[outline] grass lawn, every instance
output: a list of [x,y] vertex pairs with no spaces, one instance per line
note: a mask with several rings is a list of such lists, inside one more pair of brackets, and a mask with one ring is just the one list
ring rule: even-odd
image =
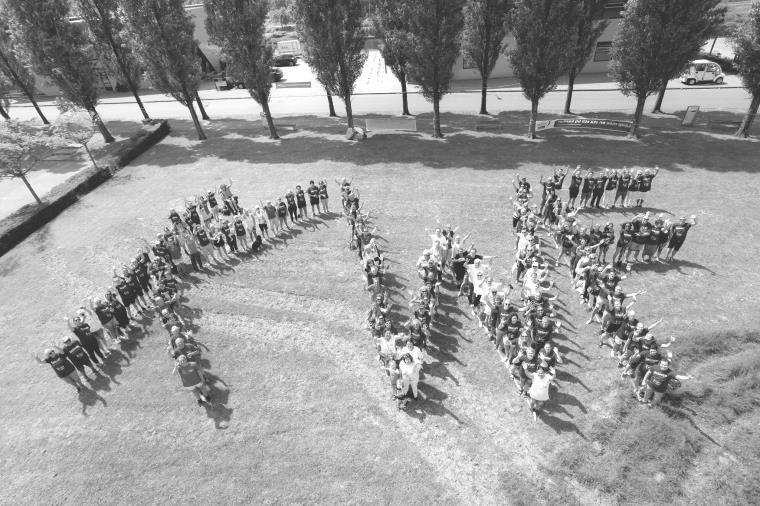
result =
[[[264,138],[258,124],[219,119],[208,126],[209,141],[195,142],[189,123],[174,122],[171,136],[0,259],[0,319],[6,362],[0,394],[0,471],[6,478],[4,501],[11,503],[372,503],[490,504],[552,502],[636,501],[637,497],[616,494],[603,480],[559,468],[569,453],[595,455],[609,431],[599,423],[621,417],[619,392],[628,388],[597,339],[562,269],[556,273],[565,328],[558,341],[568,358],[547,414],[535,424],[491,347],[449,285],[444,292],[442,324],[434,334],[421,388],[424,398],[406,414],[395,409],[362,322],[368,304],[354,251],[347,249],[347,228],[336,216],[312,220],[255,257],[240,257],[213,273],[187,276],[184,314],[209,350],[203,353],[215,381],[214,407],[200,409],[171,373],[164,332],[149,320],[107,369],[108,375],[79,397],[30,355],[66,332],[62,316],[110,284],[110,268],[132,257],[140,237],[151,238],[182,199],[230,178],[243,206],[280,196],[286,189],[316,179],[328,179],[334,211],[340,206],[335,177],[352,177],[375,220],[394,275],[389,279],[395,302],[405,308],[409,290],[419,287],[413,263],[429,241],[425,229],[449,222],[469,233],[481,253],[497,255],[497,273],[510,269],[513,243],[508,222],[512,178],[518,173],[535,183],[556,166],[649,167],[658,164],[662,169],[647,200],[653,212],[673,216],[697,214],[698,220],[675,264],[636,269],[624,285],[627,291],[649,290],[635,309],[646,323],[664,317],[658,336],[677,335],[676,351],[688,349],[693,335],[753,328],[760,280],[755,261],[760,221],[751,211],[760,183],[757,161],[758,143],[713,133],[681,132],[666,121],[649,118],[641,141],[592,132],[550,131],[537,141],[524,140],[525,115],[505,116],[506,134],[474,133],[474,117],[445,115],[446,140],[433,140],[427,135],[378,135],[359,144],[343,141],[338,127],[325,128],[305,117],[300,130],[275,143]],[[731,420],[703,415],[697,402],[687,424],[706,434],[679,472],[669,498],[698,503],[695,486],[706,473],[716,474],[716,452],[728,453],[723,467],[741,463],[752,477],[759,467],[734,446],[738,428],[755,426],[760,417],[752,405]],[[585,214],[580,221],[620,221],[633,216],[632,210]],[[704,387],[716,377],[698,374],[704,364],[685,359],[684,365]],[[644,466],[651,453],[637,452]]]

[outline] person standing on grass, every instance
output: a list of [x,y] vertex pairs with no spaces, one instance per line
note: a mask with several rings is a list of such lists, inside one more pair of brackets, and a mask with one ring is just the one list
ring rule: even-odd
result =
[[182,236],[182,242],[185,253],[189,256],[193,270],[197,272],[204,270],[203,260],[203,256],[194,236],[185,230]]
[[571,180],[568,191],[569,191],[569,198],[567,206],[568,209],[573,209],[576,205],[576,200],[578,196],[581,186],[583,182],[583,178],[580,165],[578,165],[572,175]]
[[533,376],[531,385],[528,391],[529,399],[529,405],[534,421],[536,421],[539,413],[545,404],[549,399],[549,390],[550,386],[555,379],[555,375],[548,372],[549,366],[547,362],[543,361],[539,364],[538,368]]
[[277,212],[278,224],[277,229],[275,233],[280,233],[278,232],[283,231],[287,228],[290,228],[287,223],[287,218],[289,211],[288,206],[281,198],[277,198]]
[[586,174],[583,176],[583,180],[581,188],[581,196],[579,204],[579,208],[583,209],[587,207],[593,191],[595,182],[593,174],[591,170],[588,168]]
[[298,220],[298,208],[295,193],[291,190],[287,190],[285,196],[287,203],[287,209],[290,219],[291,223],[295,225]]
[[691,222],[687,222],[686,218],[682,216],[679,221],[679,222],[671,226],[668,235],[669,236],[667,247],[668,249],[665,256],[665,261],[668,262],[673,261],[675,254],[679,251],[683,244],[691,227],[697,225],[697,219],[696,215],[691,215]]
[[301,186],[297,184],[296,189],[296,197],[298,212],[298,219],[304,219],[308,218],[306,197],[305,193]]
[[418,390],[419,374],[422,366],[420,362],[415,361],[410,353],[405,349],[399,364],[399,370],[401,374],[402,382],[402,395],[407,395],[410,387],[415,401],[418,397]]
[[82,376],[88,381],[91,379],[86,373],[84,367],[88,367],[95,376],[99,375],[100,371],[95,367],[80,343],[74,340],[69,336],[63,336],[61,345],[58,349],[59,352],[72,363]]
[[198,405],[201,406],[204,402],[209,404],[210,396],[209,397],[210,389],[207,383],[201,366],[197,362],[189,361],[185,355],[179,355],[176,360],[173,374],[178,374],[183,389],[187,390],[191,390],[196,398]]
[[665,359],[660,362],[658,367],[649,370],[644,377],[643,382],[645,385],[645,390],[642,402],[651,407],[659,406],[665,393],[671,388],[677,387],[678,382],[670,383],[674,380],[680,381],[684,380],[693,379],[692,375],[677,375],[671,370],[669,360]]
[[55,350],[49,348],[43,351],[43,359],[39,358],[36,353],[31,354],[39,364],[45,363],[49,364],[60,378],[65,382],[75,387],[78,393],[85,388],[78,375],[75,366],[62,354],[57,353]]
[[627,207],[625,205],[632,176],[630,171],[624,167],[620,173],[620,174],[614,200],[612,204],[611,208],[615,208],[619,198],[621,207]]
[[105,332],[107,332],[111,339],[115,342],[119,341],[121,336],[117,326],[117,322],[114,313],[113,308],[109,305],[101,298],[89,298],[90,307],[97,317]]
[[[264,211],[261,206],[256,206],[252,215],[253,220],[255,225],[257,225],[261,235],[270,240],[269,227],[269,218],[267,212]],[[256,234],[257,235],[255,231],[252,230],[251,234],[252,240]],[[276,217],[276,209],[274,209],[274,214]]]
[[645,169],[645,170],[639,183],[639,192],[641,196],[636,202],[637,207],[642,207],[644,202],[644,198],[646,197],[652,186],[652,181],[659,171],[660,170],[658,166],[655,166],[653,173],[650,169]]
[[602,200],[602,206],[606,209],[614,208],[613,204],[615,192],[617,188],[620,177],[619,171],[613,169],[608,175],[605,188],[604,193]]
[[310,207],[311,205],[312,216],[316,216],[320,214],[319,197],[319,188],[312,179],[311,181],[310,179],[309,186],[307,189],[307,194],[308,192]]
[[101,345],[96,335],[91,330],[89,324],[83,321],[83,317],[78,315],[73,318],[73,325],[68,317],[64,317],[68,327],[76,336],[94,364],[102,365],[110,354],[104,342],[101,349]]
[[326,181],[322,180],[319,185],[319,199],[322,209],[325,214],[329,213],[328,191]]

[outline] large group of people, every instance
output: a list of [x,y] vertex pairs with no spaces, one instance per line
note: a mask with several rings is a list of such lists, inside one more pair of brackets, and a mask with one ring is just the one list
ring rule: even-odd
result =
[[[384,278],[389,268],[379,247],[370,212],[363,212],[358,189],[344,177],[339,182],[342,210],[350,233],[349,246],[357,250],[365,288],[372,296],[365,324],[374,341],[377,359],[399,410],[419,396],[418,386],[432,327],[436,324],[442,284],[449,282],[468,303],[472,316],[505,365],[519,395],[527,400],[533,419],[537,419],[550,395],[551,385],[557,386],[557,371],[564,361],[557,338],[562,327],[555,305],[560,303],[554,274],[561,265],[567,268],[570,285],[590,314],[586,325],[599,324],[599,347],[606,346],[641,401],[657,406],[665,393],[689,377],[673,373],[673,355],[666,351],[675,338],[660,342],[652,332],[662,321],[644,324],[632,308],[645,290],[627,293],[622,285],[637,262],[672,262],[692,226],[697,225],[696,216],[673,221],[643,210],[621,224],[581,224],[581,212],[596,208],[641,207],[659,169],[583,171],[580,166],[570,175],[569,196],[564,202],[559,195],[569,171],[562,169],[539,181],[540,198],[536,198],[526,177],[515,179],[512,217],[514,260],[511,270],[497,276],[492,256],[483,255],[449,224],[431,230],[430,246],[423,251],[415,266],[422,285],[410,296],[408,317],[397,320]],[[253,253],[308,218],[329,213],[327,183],[311,181],[307,186],[286,190],[282,196],[250,208],[242,207],[229,182],[185,200],[184,210],[170,209],[169,222],[151,245],[146,242],[129,262],[113,268],[113,283],[101,297],[90,297],[88,305],[78,308],[72,319],[65,318],[71,332],[35,359],[51,365],[59,377],[80,391],[91,378],[87,373],[99,375],[114,346],[130,338],[139,321],[149,316],[156,318],[168,333],[168,351],[182,386],[193,392],[199,405],[209,402],[210,389],[201,362],[201,347],[179,311],[183,298],[181,276],[222,264],[233,255]],[[93,331],[92,322],[97,322],[102,330]]]
[[54,342],[39,355],[34,353],[37,362],[50,364],[57,376],[80,392],[97,376],[101,374],[112,354],[122,343],[136,338],[135,331],[144,332],[143,319],[157,320],[167,333],[167,350],[174,363],[173,373],[178,375],[182,387],[193,392],[199,405],[211,402],[208,375],[201,364],[201,346],[182,314],[183,284],[180,278],[193,271],[205,271],[213,267],[220,267],[234,255],[256,253],[266,241],[274,241],[279,235],[308,218],[308,201],[313,217],[329,213],[326,181],[310,181],[305,191],[300,185],[285,192],[276,205],[271,201],[245,209],[233,193],[231,180],[215,188],[184,199],[185,207],[179,212],[175,207],[169,210],[167,224],[151,244],[144,240],[131,260],[112,270],[112,285],[99,297],[90,297],[86,304],[76,309],[75,314],[64,318],[71,333]]

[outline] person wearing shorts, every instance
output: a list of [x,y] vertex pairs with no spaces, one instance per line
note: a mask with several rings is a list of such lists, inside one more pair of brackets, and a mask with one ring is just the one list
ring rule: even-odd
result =
[[304,191],[300,185],[296,185],[296,198],[298,210],[298,215],[299,219],[303,219],[308,218],[307,207],[306,195]]
[[583,178],[583,182],[581,188],[581,196],[579,206],[579,208],[585,208],[589,204],[589,200],[591,197],[595,182],[594,176],[589,168]]
[[70,361],[84,378],[89,381],[90,379],[87,375],[84,366],[88,367],[95,376],[99,375],[99,370],[95,367],[81,344],[73,339],[69,336],[64,336],[62,340],[62,345],[59,352]]
[[641,183],[643,179],[643,172],[640,170],[638,170],[635,176],[631,178],[628,189],[628,197],[626,201],[625,207],[637,207],[640,200],[638,196],[640,191]]
[[669,361],[665,359],[661,361],[658,367],[650,369],[644,377],[643,382],[645,385],[645,392],[642,401],[651,407],[658,406],[668,389],[670,382],[674,379],[681,381],[693,378],[689,375],[676,375],[670,368]]
[[[264,236],[268,239],[270,238],[269,231],[269,220],[267,214],[260,206],[256,206],[253,213],[253,218],[255,226],[257,226],[262,236]],[[254,233],[252,230],[252,237]],[[275,217],[276,215],[276,209],[275,211]]]
[[203,261],[203,255],[202,255],[198,244],[194,236],[188,232],[184,232],[182,236],[182,241],[183,247],[191,262],[192,267],[196,272],[204,270]]
[[75,335],[87,353],[93,363],[99,365],[105,362],[105,360],[110,354],[106,345],[101,343],[95,334],[91,330],[90,326],[84,321],[83,310],[79,310],[83,312],[73,318],[73,324],[68,317],[64,318],[69,328]]
[[85,388],[78,375],[75,366],[62,354],[57,353],[54,349],[46,349],[43,353],[44,359],[41,360],[36,354],[33,354],[34,359],[39,363],[47,363],[52,367],[58,377],[65,382],[75,387],[78,393]]
[[679,251],[683,244],[691,227],[697,224],[697,220],[696,215],[691,215],[691,222],[687,222],[686,218],[682,216],[678,222],[670,227],[668,245],[667,243],[668,250],[666,253],[665,261],[672,261],[676,253]]
[[326,181],[322,180],[319,185],[319,200],[322,207],[324,213],[329,213],[328,200],[328,193]]
[[605,192],[602,201],[602,206],[607,209],[614,208],[614,195],[618,185],[619,177],[620,179],[619,171],[613,170],[609,174],[606,182]]

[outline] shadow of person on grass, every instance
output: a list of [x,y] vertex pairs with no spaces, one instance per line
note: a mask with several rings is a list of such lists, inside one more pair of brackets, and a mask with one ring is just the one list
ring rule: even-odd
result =
[[[552,399],[552,405],[557,406],[569,405],[577,407],[583,413],[587,415],[588,411],[583,403],[574,396],[564,392],[554,392]],[[582,382],[578,381],[577,382],[582,385]]]
[[579,435],[582,439],[588,441],[587,437],[580,431],[576,424],[553,415],[544,410],[538,414],[538,421],[542,422],[554,430],[558,434],[569,432],[573,432]]
[[[564,370],[558,370],[556,376],[557,380],[564,383],[571,383],[579,385],[583,388],[588,392],[592,391],[583,381]],[[583,412],[586,413],[585,407],[582,407]],[[570,361],[565,360],[566,364]],[[563,395],[568,395],[566,394],[560,394]]]
[[450,417],[461,426],[464,423],[452,412],[443,405],[443,401],[448,397],[448,395],[429,384],[420,382],[419,385],[419,394],[416,400],[411,397],[411,387],[408,394],[409,399],[405,409],[406,413],[410,416],[417,419],[422,422],[429,416],[435,416],[442,417],[446,416]]
[[[210,389],[210,402],[203,404],[208,417],[214,421],[215,428],[220,429],[227,429],[234,410],[226,406],[229,400],[229,396],[230,392],[229,387],[221,378],[207,371],[203,371]],[[217,384],[221,384],[225,388],[220,388]]]
[[90,416],[87,412],[87,408],[93,406],[99,402],[104,406],[102,407],[107,407],[107,403],[105,399],[99,395],[95,389],[84,388],[78,394],[82,409],[81,413],[85,416]]

